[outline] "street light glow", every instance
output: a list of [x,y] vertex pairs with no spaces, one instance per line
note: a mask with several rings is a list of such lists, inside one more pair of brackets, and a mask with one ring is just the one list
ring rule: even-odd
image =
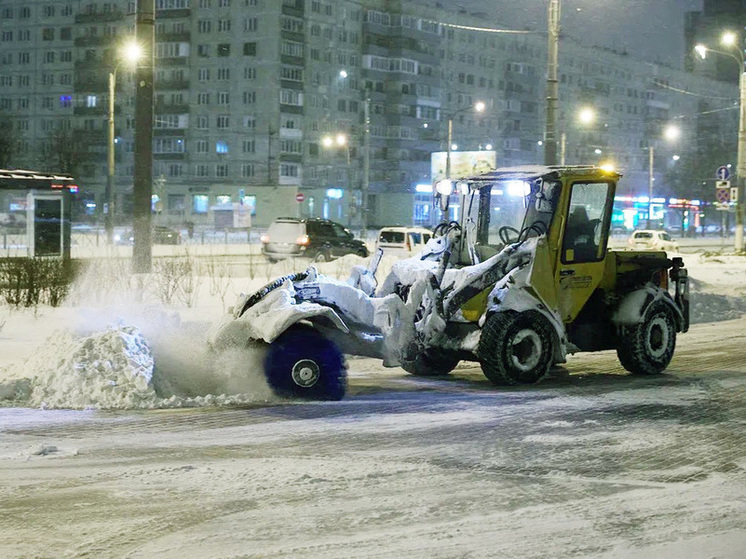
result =
[[592,123],[595,119],[596,114],[594,110],[589,107],[581,109],[578,115],[580,122],[584,124],[588,124]]
[[344,78],[343,79],[348,77],[348,73],[344,70],[340,70],[339,74],[340,78]]
[[126,43],[122,50],[122,55],[124,60],[129,63],[134,63],[138,61],[142,56],[143,52],[141,47],[136,41],[133,41]]
[[725,46],[735,46],[737,39],[736,33],[729,31],[724,32],[721,38],[721,44]]
[[458,145],[456,144],[451,144],[451,150],[455,150],[454,151],[458,149]]
[[346,145],[347,141],[347,137],[343,134],[338,134],[336,137],[336,141],[337,145],[342,146]]
[[679,138],[681,133],[680,129],[674,125],[669,125],[664,132],[665,138],[670,141],[673,141]]
[[707,50],[708,50],[706,46],[702,44],[699,44],[694,47],[694,49],[701,58],[704,59],[706,58]]
[[678,161],[680,160],[680,156],[678,155],[673,155],[672,158],[674,161]]
[[475,104],[474,109],[478,112],[482,112],[485,110],[486,106],[484,102],[480,101]]
[[333,145],[333,140],[331,137],[327,136],[326,136],[322,138],[322,145],[325,147],[331,147],[332,143]]
[[492,150],[492,144],[486,144],[485,148],[487,149],[485,150]]

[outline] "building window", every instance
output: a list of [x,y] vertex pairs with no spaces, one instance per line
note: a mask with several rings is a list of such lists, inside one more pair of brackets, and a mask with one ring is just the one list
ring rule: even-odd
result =
[[208,144],[207,140],[197,140],[196,143],[196,152],[202,154],[208,153]]
[[216,153],[219,154],[228,154],[229,152],[229,147],[227,142],[223,140],[221,140],[216,142]]
[[256,17],[252,17],[254,18],[246,18],[244,21],[244,31],[248,32],[252,32],[257,30],[257,21],[258,21]]
[[199,44],[197,48],[197,53],[199,57],[210,57],[210,45],[203,44]]
[[256,101],[256,92],[254,91],[245,91],[243,94],[243,103],[246,104],[254,104]]
[[217,101],[219,105],[228,105],[229,103],[229,92],[218,92],[217,95]]
[[230,119],[228,115],[219,115],[216,120],[216,127],[221,129],[225,129],[229,128],[229,121]]
[[248,164],[242,164],[241,169],[241,174],[243,178],[247,178],[254,177],[255,175],[255,166],[252,162]]
[[297,91],[293,90],[285,89],[280,89],[280,103],[288,105],[303,106],[303,94]]
[[210,77],[210,69],[206,68],[200,68],[198,71],[198,80],[201,81],[209,81]]
[[44,28],[42,31],[42,40],[45,41],[53,41],[55,33],[53,28]]
[[206,115],[198,115],[196,118],[196,128],[199,129],[207,129],[209,126],[209,117]]
[[219,177],[224,178],[229,176],[228,168],[228,164],[220,164],[216,165],[216,177]]
[[197,104],[200,105],[209,105],[210,101],[210,94],[206,92],[202,92],[197,94]]
[[[193,195],[193,213],[200,214],[204,214],[208,212],[209,204],[209,195],[198,194],[200,195]],[[197,168],[197,176],[203,177],[208,176],[207,166],[203,165],[199,165]],[[204,171],[204,174],[200,174],[200,171]]]
[[198,23],[198,33],[209,33],[211,30],[211,22],[208,20],[199,20]]
[[255,151],[255,140],[243,140],[242,144],[242,148],[244,153],[254,153]]
[[243,126],[246,128],[254,129],[256,126],[256,118],[253,116],[244,116],[243,119]]
[[248,80],[252,80],[256,78],[256,68],[252,67],[246,67],[244,70],[244,79]]
[[230,79],[230,69],[228,68],[219,68],[217,71],[217,79],[222,81],[226,81]]
[[255,42],[247,42],[243,44],[243,52],[244,56],[256,56],[257,52],[257,43]]
[[286,56],[298,58],[303,58],[303,44],[287,41],[283,41],[281,44],[280,54]]
[[299,177],[299,170],[298,165],[285,163],[280,164],[280,176],[289,177]]
[[230,56],[230,44],[223,43],[225,44],[218,44],[217,47],[217,55],[220,57],[226,57]]
[[218,21],[218,32],[229,32],[230,30],[230,20],[228,19],[222,19]]

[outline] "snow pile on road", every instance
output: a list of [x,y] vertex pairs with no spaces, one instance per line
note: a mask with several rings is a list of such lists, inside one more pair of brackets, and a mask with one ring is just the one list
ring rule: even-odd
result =
[[46,408],[89,408],[123,409],[152,407],[157,397],[151,385],[154,368],[154,359],[149,347],[139,330],[131,326],[115,326],[82,338],[67,330],[57,331],[33,354],[21,365],[15,376],[28,379],[28,405]]
[[746,299],[739,297],[700,292],[692,292],[690,295],[690,323],[694,324],[699,323],[713,322],[737,319],[746,313]]
[[70,328],[57,329],[27,357],[0,369],[0,399],[20,406],[77,409],[140,409],[218,406],[266,402],[274,398],[262,373],[263,352],[234,347],[218,354],[211,354],[204,343],[204,324],[184,324],[170,316],[151,312],[149,318],[129,316],[129,320],[119,320],[105,324],[91,312],[83,313],[88,328],[77,332]]

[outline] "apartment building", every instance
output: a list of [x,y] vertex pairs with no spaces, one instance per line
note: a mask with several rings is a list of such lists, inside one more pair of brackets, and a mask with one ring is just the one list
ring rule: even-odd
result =
[[[452,121],[454,150],[494,151],[498,166],[543,163],[546,40],[542,33],[507,34],[490,31],[490,16],[430,7],[414,1],[290,0],[156,0],[156,22],[153,205],[163,221],[223,224],[237,202],[251,208],[254,224],[261,227],[280,215],[325,216],[354,226],[364,213],[370,226],[431,220],[431,198],[417,186],[431,183],[431,153],[447,150],[447,121]],[[108,76],[115,71],[115,192],[118,210],[126,217],[131,206],[133,174],[134,73],[118,53],[134,34],[135,2],[118,0],[108,2],[4,0],[0,9],[0,121],[12,125],[13,167],[68,170],[81,179],[80,206],[95,215],[101,211],[106,179]],[[737,89],[731,85],[606,50],[587,48],[564,37],[560,49],[560,107],[558,128],[564,134],[566,163],[614,163],[626,174],[620,188],[636,193],[649,187],[649,146],[655,147],[653,173],[662,194],[674,150],[695,150],[703,132],[735,138]],[[661,133],[672,120],[682,125],[680,145],[668,145]],[[575,115],[589,105],[598,115],[593,124],[580,126]],[[486,104],[483,113],[472,110],[478,100]]]

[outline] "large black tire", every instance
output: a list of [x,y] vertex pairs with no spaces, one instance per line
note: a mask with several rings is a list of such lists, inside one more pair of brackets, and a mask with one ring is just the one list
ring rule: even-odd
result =
[[347,373],[343,355],[333,342],[311,328],[297,327],[288,330],[271,344],[264,361],[265,375],[270,386],[276,394],[285,397],[292,397],[310,400],[340,400],[345,396],[347,381]]
[[658,300],[650,304],[641,322],[635,325],[622,327],[619,336],[619,345],[617,349],[617,354],[620,362],[625,369],[634,374],[648,375],[659,374],[667,368],[673,356],[676,342],[676,323],[673,311],[664,301]]
[[546,375],[552,362],[553,352],[553,342],[552,327],[547,318],[537,311],[531,310],[520,313],[499,312],[490,316],[485,323],[481,333],[477,353],[484,375],[496,385],[530,384],[538,382]]
[[420,353],[412,360],[401,360],[400,366],[407,372],[416,376],[441,376],[449,374],[458,364],[460,360],[453,356],[441,353],[431,354]]

